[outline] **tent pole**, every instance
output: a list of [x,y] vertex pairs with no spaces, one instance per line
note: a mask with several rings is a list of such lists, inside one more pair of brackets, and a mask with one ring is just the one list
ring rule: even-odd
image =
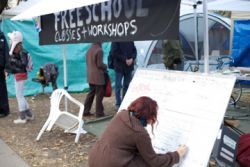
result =
[[203,5],[204,21],[204,71],[205,73],[209,73],[209,46],[208,31],[208,21],[207,6],[207,0],[203,0]]
[[68,89],[67,80],[67,60],[66,49],[66,45],[63,45],[63,62],[64,76],[64,89],[67,90]]
[[193,5],[194,13],[194,33],[195,37],[194,35],[195,41],[195,57],[197,65],[199,65],[198,50],[198,37],[197,32],[198,34],[197,21],[197,4],[196,0],[195,0],[195,4]]
[[[64,89],[67,90],[68,90],[67,79],[67,58],[66,49],[66,45],[63,45],[62,50],[63,48],[63,62],[64,76]],[[65,110],[66,112],[68,108],[68,104],[66,96],[65,98]]]

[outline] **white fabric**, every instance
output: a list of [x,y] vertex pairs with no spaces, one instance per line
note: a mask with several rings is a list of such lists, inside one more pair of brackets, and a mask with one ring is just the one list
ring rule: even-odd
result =
[[84,6],[86,6],[103,2],[107,1],[109,0],[41,0],[23,12],[16,16],[11,19],[12,20],[21,20],[28,19],[39,16],[49,14],[67,10],[76,8]]
[[22,1],[15,7],[9,8],[11,9],[4,10],[2,13],[3,16],[8,17],[12,17],[19,14],[24,11],[26,10],[40,1],[42,0],[29,0],[27,1]]
[[218,0],[208,3],[208,10],[213,10],[230,11],[234,11],[249,12],[250,10],[250,1],[248,0]]
[[23,41],[23,36],[21,32],[17,31],[13,31],[12,33],[8,33],[8,36],[10,40],[11,47],[9,53],[11,55],[12,55],[15,48],[17,44]]
[[22,81],[15,81],[15,86],[16,96],[18,104],[18,108],[20,112],[24,112],[24,111],[29,109],[29,106],[23,94],[25,80],[20,80]]

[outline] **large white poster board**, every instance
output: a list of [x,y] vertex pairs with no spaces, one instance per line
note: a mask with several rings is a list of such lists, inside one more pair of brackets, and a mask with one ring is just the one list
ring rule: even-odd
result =
[[128,90],[121,105],[120,109],[126,109],[127,107],[132,101],[141,96],[148,96],[156,100],[159,106],[158,117],[158,123],[155,127],[153,136],[151,133],[151,126],[147,127],[152,139],[152,143],[154,148],[157,153],[163,153],[176,150],[179,144],[186,144],[189,148],[188,153],[178,166],[184,167],[206,167],[208,163],[210,155],[224,116],[235,81],[235,77],[231,76],[220,76],[204,74],[197,74],[185,72],[162,71],[143,69],[138,69],[135,74],[131,82]]

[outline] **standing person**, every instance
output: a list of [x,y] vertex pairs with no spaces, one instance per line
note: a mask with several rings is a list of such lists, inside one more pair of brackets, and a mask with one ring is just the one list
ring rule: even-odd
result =
[[87,52],[86,58],[87,68],[87,78],[89,85],[89,92],[87,95],[84,105],[85,107],[83,116],[90,116],[94,114],[90,113],[91,107],[95,96],[96,94],[96,117],[102,117],[106,114],[104,114],[104,109],[102,101],[104,96],[104,88],[105,82],[104,73],[107,69],[107,67],[103,62],[103,52],[102,48],[101,43],[93,43]]
[[176,70],[183,71],[184,63],[183,53],[181,45],[179,40],[165,40],[167,41],[163,41],[163,51],[164,55],[163,60],[164,58],[164,64],[166,68],[172,70]]
[[0,93],[1,91],[0,100],[0,118],[6,117],[9,113],[9,109],[8,96],[6,84],[5,73],[5,69],[7,65],[7,62],[9,58],[9,48],[5,37],[3,32],[0,32]]
[[13,75],[14,73],[15,80],[15,84],[16,96],[18,104],[19,111],[19,115],[18,119],[14,120],[15,125],[16,124],[21,124],[25,123],[29,120],[33,120],[34,118],[33,114],[32,114],[28,104],[23,94],[25,81],[26,81],[28,77],[27,70],[29,62],[30,57],[28,52],[24,49],[22,45],[23,37],[22,33],[18,31],[13,31],[12,33],[8,33],[8,35],[10,39],[10,44],[11,48],[9,53],[10,55],[10,64]]
[[138,98],[134,101],[128,106],[127,110],[121,110],[111,121],[100,138],[97,141],[91,150],[89,156],[89,167],[120,167],[124,166],[129,167],[170,167],[176,163],[178,163],[181,157],[185,155],[187,151],[187,146],[181,145],[176,151],[163,154],[156,154],[152,146],[151,139],[145,127],[149,123],[151,126],[153,132],[153,126],[157,120],[157,113],[158,107],[157,102],[150,98],[145,96],[143,96]]
[[[135,47],[134,42],[113,42],[111,46],[110,54],[111,54],[114,61],[115,79],[115,87],[116,105],[117,109],[120,107],[122,100],[126,93],[132,78],[132,72],[134,69],[134,64],[137,54],[136,48]],[[121,89],[122,91],[122,96],[121,93]]]

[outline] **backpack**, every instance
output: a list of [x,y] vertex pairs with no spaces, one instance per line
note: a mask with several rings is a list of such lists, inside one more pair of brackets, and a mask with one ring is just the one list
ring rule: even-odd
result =
[[111,97],[112,93],[112,85],[108,72],[104,72],[105,83],[104,90],[105,88],[104,93],[105,91],[104,96],[105,97]]
[[238,145],[237,159],[239,163],[241,166],[242,167],[250,167],[250,134],[244,134],[240,136],[240,139]]

